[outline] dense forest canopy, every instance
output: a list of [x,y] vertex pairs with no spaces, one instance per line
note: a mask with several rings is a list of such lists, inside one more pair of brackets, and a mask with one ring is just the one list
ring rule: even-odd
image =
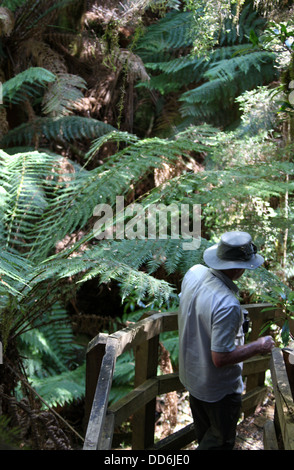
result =
[[[62,406],[83,401],[85,368],[84,345],[100,331],[110,331],[130,319],[135,322],[143,309],[166,309],[177,306],[181,278],[189,267],[202,261],[202,251],[217,240],[222,231],[245,230],[250,232],[266,260],[263,267],[240,282],[242,301],[249,302],[268,300],[286,305],[286,315],[291,314],[293,281],[293,106],[294,72],[293,68],[294,28],[292,2],[237,0],[127,0],[123,1],[23,0],[5,0],[0,3],[0,72],[1,88],[0,123],[0,271],[0,329],[3,352],[0,392],[0,439],[14,441],[14,426],[23,441],[34,436],[30,445],[34,448],[57,448],[53,436],[41,436],[40,427],[48,418],[42,406]],[[117,197],[122,197],[124,207],[121,223],[130,224],[136,208],[144,213],[157,204],[181,207],[201,206],[201,240],[197,249],[186,250],[180,237],[147,237],[118,237]],[[132,358],[127,356],[117,366],[118,395],[129,387],[132,379]],[[114,215],[107,227],[94,228],[102,204],[111,209]],[[176,339],[169,336],[166,340],[176,367]],[[63,431],[59,442],[60,448],[72,448],[68,438]],[[290,332],[287,316],[282,334]],[[137,229],[143,220],[138,217],[133,222]],[[42,405],[32,388],[42,397]]]

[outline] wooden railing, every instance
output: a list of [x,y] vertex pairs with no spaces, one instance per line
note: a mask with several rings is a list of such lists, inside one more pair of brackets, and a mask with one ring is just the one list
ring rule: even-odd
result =
[[270,367],[275,399],[275,411],[274,420],[268,420],[264,426],[264,450],[294,450],[294,402],[293,398],[294,386],[294,365],[289,363],[289,359],[287,356],[287,352],[283,352],[280,348],[275,348],[272,352]]
[[[154,445],[154,437],[156,396],[170,392],[184,390],[177,373],[162,375],[157,376],[159,341],[160,334],[167,331],[174,331],[178,329],[177,318],[177,311],[168,313],[150,312],[144,318],[137,323],[112,334],[99,334],[89,343],[87,353],[85,415],[87,427],[84,445],[84,450],[111,449],[114,429],[127,420],[132,414],[132,449],[180,449],[187,445],[195,439],[192,424]],[[264,383],[265,379],[265,372],[269,367],[269,356],[256,356],[244,362],[243,375],[246,380],[246,393],[243,397],[243,410],[246,415],[250,414],[261,401],[267,389]],[[108,407],[108,401],[117,357],[129,349],[134,349],[135,359],[135,380],[134,389],[126,396]],[[243,306],[248,310],[252,325],[249,340],[254,340],[259,336],[262,325],[275,317],[276,313],[275,309],[263,311],[267,304],[252,304]]]

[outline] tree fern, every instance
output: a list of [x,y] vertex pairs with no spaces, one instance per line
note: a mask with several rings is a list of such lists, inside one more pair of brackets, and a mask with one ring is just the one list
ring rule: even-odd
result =
[[58,118],[42,117],[37,118],[32,122],[22,124],[7,133],[2,140],[1,144],[2,148],[6,148],[12,145],[14,146],[25,145],[33,145],[36,139],[40,138],[44,138],[48,141],[61,139],[70,142],[76,139],[84,139],[91,140],[108,133],[114,130],[114,128],[108,124],[91,118],[86,118],[78,116],[66,116]]
[[253,89],[261,85],[265,82],[270,82],[277,78],[277,71],[273,68],[274,60],[274,55],[270,53],[257,51],[249,54],[233,57],[219,61],[214,64],[205,72],[204,77],[209,80],[202,85],[190,91],[183,93],[179,100],[185,103],[181,108],[182,116],[192,115],[204,118],[213,116],[217,109],[220,112],[231,107],[234,103],[237,96],[247,90]]
[[1,6],[7,8],[13,12],[19,7],[20,7],[28,0],[4,0],[1,2]]
[[51,84],[44,96],[43,101],[43,114],[54,116],[59,116],[71,114],[76,108],[78,102],[83,98],[83,94],[81,90],[86,88],[86,82],[80,77],[76,75],[59,73],[57,74],[55,82]]
[[231,15],[227,15],[224,19],[219,33],[218,42],[220,46],[227,46],[244,43],[248,44],[251,31],[254,31],[256,35],[260,35],[263,31],[266,25],[266,21],[265,17],[261,16],[258,11],[253,9],[252,4],[249,3],[243,7],[238,15],[237,14],[235,5],[231,6],[232,11]]
[[[1,250],[0,259],[0,271],[1,275],[2,289],[12,289],[12,293],[14,293],[19,289],[26,284],[26,281],[28,273],[32,269],[32,265],[20,255],[15,253],[12,253],[7,250]],[[10,279],[10,282],[5,281],[6,278]],[[3,239],[2,241],[2,247],[3,245]]]
[[169,54],[173,50],[192,45],[193,38],[190,31],[193,30],[193,15],[189,12],[185,12],[171,11],[158,22],[150,26],[144,36],[138,43],[137,50],[144,62],[150,62],[150,58],[156,57],[158,59],[165,56],[164,53],[169,52]]
[[[233,12],[225,17],[216,34],[219,46],[211,49],[202,55],[197,54],[191,55],[184,39],[181,44],[182,52],[175,57],[172,35],[177,28],[173,29],[173,25],[186,31],[183,25],[188,19],[193,32],[193,12],[172,12],[156,24],[152,25],[140,42],[140,47],[138,51],[145,63],[147,70],[154,71],[149,82],[140,83],[140,87],[158,90],[163,94],[183,91],[178,100],[183,103],[180,109],[180,114],[186,124],[189,117],[191,123],[198,123],[206,121],[219,125],[227,125],[230,119],[227,110],[231,110],[231,117],[236,118],[238,108],[234,104],[235,98],[245,91],[271,82],[277,78],[277,71],[275,67],[275,55],[269,52],[253,50],[249,38],[251,30],[255,30],[258,35],[266,23],[249,5],[242,10],[237,19]],[[162,37],[168,38],[167,44],[162,43]],[[217,114],[219,121],[214,121]],[[177,39],[181,38],[179,31]],[[189,91],[184,90],[189,86]]]
[[[66,234],[71,233],[79,227],[81,229],[93,215],[94,207],[101,202],[114,204],[116,196],[128,194],[130,185],[138,182],[144,174],[149,174],[152,168],[156,168],[168,161],[175,162],[179,154],[189,153],[192,147],[191,140],[183,137],[176,140],[167,141],[160,139],[152,139],[133,143],[114,155],[103,165],[91,171],[81,170],[59,177],[57,169],[59,165],[58,157],[35,153],[15,155],[9,160],[10,168],[14,165],[19,175],[11,184],[13,212],[18,214],[18,218],[14,217],[9,219],[9,226],[10,240],[17,232],[14,243],[21,239],[26,240],[27,247],[35,256],[39,253],[44,253],[45,247],[52,249],[57,240],[62,240]],[[25,193],[26,177],[20,175],[27,170],[30,175],[30,181],[35,181],[40,191],[35,194],[35,198],[31,198],[30,217],[20,224],[14,225],[14,220],[21,220],[22,208],[21,204]],[[51,168],[51,179],[44,180],[40,177],[42,164],[47,169]],[[47,196],[47,207],[43,206],[38,220],[36,214],[40,209],[40,199],[44,191]],[[202,151],[207,147],[199,142],[193,145],[196,151]],[[50,235],[52,228],[54,233]],[[95,145],[93,151],[97,150]]]
[[13,103],[20,103],[34,96],[38,93],[38,95],[40,90],[39,86],[43,88],[45,84],[51,83],[56,80],[56,76],[52,73],[44,68],[38,67],[31,67],[5,82],[4,82],[2,86],[3,98],[4,103],[8,101],[8,102]]
[[59,10],[73,2],[73,0],[50,0],[46,1],[42,0],[26,0],[26,2],[18,2],[16,13],[16,18],[14,30],[14,36],[19,39],[24,40],[31,37],[40,35],[40,33],[46,29],[48,24],[56,18]]
[[53,407],[60,406],[77,401],[83,398],[85,393],[85,380],[86,370],[85,363],[75,369],[65,371],[59,374],[54,374],[42,379],[33,376],[31,379],[31,384],[36,391],[42,396],[49,405]]
[[[119,137],[130,144],[118,152],[99,168],[89,171],[80,168],[65,174],[61,164],[61,156],[50,153],[32,152],[10,155],[1,152],[1,184],[3,191],[1,202],[2,223],[1,227],[2,241],[8,252],[22,253],[19,259],[23,261],[24,268],[23,275],[18,277],[24,282],[19,286],[20,294],[17,299],[24,315],[16,314],[14,308],[9,307],[13,319],[11,328],[15,334],[19,334],[30,326],[37,326],[36,320],[54,304],[61,294],[66,296],[66,288],[60,289],[61,283],[70,276],[76,276],[82,283],[94,276],[99,276],[102,281],[117,280],[121,283],[123,295],[128,295],[133,288],[139,297],[153,297],[160,303],[166,300],[173,290],[165,281],[157,280],[150,274],[139,271],[140,265],[126,262],[122,251],[122,258],[117,258],[116,251],[110,253],[102,243],[93,247],[93,252],[88,250],[81,256],[72,256],[73,251],[79,253],[79,247],[84,243],[95,242],[95,235],[93,225],[89,225],[84,237],[70,248],[50,258],[55,251],[56,243],[75,230],[81,230],[93,216],[94,206],[101,202],[115,204],[115,194],[127,194],[131,183],[136,184],[141,178],[144,172],[148,174],[152,168],[156,168],[167,161],[176,161],[178,154],[189,153],[192,148],[201,152],[208,146],[200,141],[193,143],[190,136],[179,136],[176,140],[148,139],[139,143],[137,138],[120,133]],[[104,137],[93,145],[91,152],[96,152],[100,145],[106,141]],[[38,291],[38,303],[33,302],[36,290]],[[7,277],[12,289],[16,287]],[[49,283],[51,287],[49,294],[46,290]]]
[[48,375],[55,375],[75,368],[77,364],[76,355],[78,347],[74,341],[74,337],[68,315],[65,309],[59,303],[55,303],[52,307],[51,311],[46,312],[36,323],[34,329],[29,329],[21,334],[19,341],[19,348],[22,353],[27,359],[24,360],[24,365],[29,371],[30,378],[34,376],[40,379],[48,377]]

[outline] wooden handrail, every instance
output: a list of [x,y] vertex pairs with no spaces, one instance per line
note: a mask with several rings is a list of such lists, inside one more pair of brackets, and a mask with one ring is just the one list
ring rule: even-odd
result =
[[[177,330],[177,311],[172,312],[150,312],[139,322],[110,335],[102,334],[98,335],[88,344],[87,357],[85,417],[88,423],[83,450],[111,449],[114,427],[122,423],[132,414],[136,430],[132,448],[149,448],[153,446],[154,426],[154,410],[156,396],[171,391],[184,389],[176,373],[157,376],[156,371],[158,360],[158,347],[159,335],[164,332]],[[136,370],[134,390],[117,402],[108,407],[108,401],[117,357],[131,348],[135,348]],[[262,357],[256,357],[244,363],[244,373],[247,377],[247,396],[243,403],[250,401],[249,410],[254,409],[265,389],[264,384],[265,372],[269,366],[269,359]],[[256,339],[264,323],[277,315],[276,309],[261,311],[270,304],[252,304],[243,306],[248,310],[253,325],[250,340]]]

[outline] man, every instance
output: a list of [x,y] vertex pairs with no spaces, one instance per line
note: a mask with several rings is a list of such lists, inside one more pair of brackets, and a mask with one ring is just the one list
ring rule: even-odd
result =
[[178,322],[179,326],[179,374],[181,382],[190,393],[190,402],[199,449],[233,449],[235,441],[236,427],[240,415],[241,405],[241,394],[243,389],[242,376],[242,362],[255,355],[269,353],[274,345],[273,339],[269,336],[261,337],[252,343],[244,344],[243,324],[244,320],[242,310],[237,296],[238,290],[234,281],[240,278],[246,269],[257,269],[265,260],[259,255],[250,235],[245,232],[227,232],[221,238],[219,243],[205,250],[203,257],[208,267],[196,264],[185,275],[182,284]]

